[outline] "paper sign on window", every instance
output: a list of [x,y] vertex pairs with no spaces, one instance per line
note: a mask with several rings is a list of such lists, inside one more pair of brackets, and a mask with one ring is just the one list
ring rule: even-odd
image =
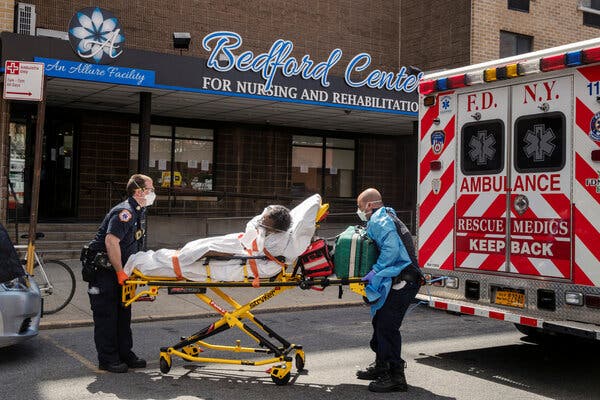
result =
[[156,160],[149,160],[149,167],[151,168],[155,168],[156,162]]
[[189,167],[187,168],[191,168],[195,169],[198,168],[198,164],[197,160],[188,160],[187,166]]
[[166,170],[167,162],[167,160],[165,159],[160,159],[158,162],[158,169],[161,170]]
[[201,170],[204,171],[208,171],[209,169],[210,164],[209,160],[202,160],[201,163]]
[[333,175],[337,175],[337,173],[338,169],[335,167],[331,167],[330,170],[330,174]]
[[300,173],[308,173],[308,166],[304,165],[301,165],[300,168]]

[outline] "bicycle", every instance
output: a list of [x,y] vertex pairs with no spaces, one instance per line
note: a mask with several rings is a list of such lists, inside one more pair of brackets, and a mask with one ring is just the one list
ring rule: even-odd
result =
[[[76,287],[76,282],[74,274],[71,268],[64,262],[57,260],[45,260],[34,250],[35,258],[32,277],[38,286],[40,290],[43,300],[43,310],[44,314],[54,314],[66,307],[72,299],[74,295]],[[15,245],[15,250],[27,252],[27,245]],[[44,233],[37,233],[35,237],[39,238],[44,237]],[[22,261],[24,266],[26,262],[26,256]],[[23,235],[22,238],[27,238],[27,235]]]

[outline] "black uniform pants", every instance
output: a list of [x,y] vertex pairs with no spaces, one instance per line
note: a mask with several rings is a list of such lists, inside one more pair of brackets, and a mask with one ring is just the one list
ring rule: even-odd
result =
[[376,358],[377,362],[389,364],[390,368],[399,368],[404,366],[404,361],[401,357],[401,340],[400,327],[407,310],[410,304],[415,297],[419,290],[419,284],[415,282],[407,282],[403,288],[397,290],[391,289],[386,300],[381,308],[377,310],[372,320],[373,329],[373,334],[370,343],[370,347],[376,354]]
[[121,287],[118,283],[116,273],[107,269],[100,269],[96,275],[94,281],[89,283],[89,295],[94,323],[94,339],[98,355],[98,359],[101,364],[109,364],[123,362],[133,359],[136,355],[132,352],[131,307],[122,307],[121,302]]

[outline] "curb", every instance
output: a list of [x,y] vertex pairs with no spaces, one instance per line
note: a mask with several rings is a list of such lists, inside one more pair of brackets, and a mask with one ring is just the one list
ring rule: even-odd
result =
[[[251,314],[264,314],[276,312],[297,311],[304,311],[316,309],[325,309],[341,307],[353,307],[367,305],[362,301],[348,301],[337,303],[316,304],[272,307],[268,307],[254,310]],[[214,317],[218,317],[222,315],[216,312],[198,312],[200,313],[164,315],[151,315],[132,318],[132,323],[138,323],[164,321],[182,319],[188,319]],[[45,330],[80,327],[93,326],[93,319],[80,320],[53,322],[45,323],[41,321],[39,326],[39,330]]]

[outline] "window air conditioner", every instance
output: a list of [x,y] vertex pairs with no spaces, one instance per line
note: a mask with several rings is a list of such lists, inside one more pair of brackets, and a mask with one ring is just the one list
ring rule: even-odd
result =
[[15,23],[15,32],[21,34],[31,35],[35,35],[36,16],[35,9],[35,5],[24,3],[17,3]]

